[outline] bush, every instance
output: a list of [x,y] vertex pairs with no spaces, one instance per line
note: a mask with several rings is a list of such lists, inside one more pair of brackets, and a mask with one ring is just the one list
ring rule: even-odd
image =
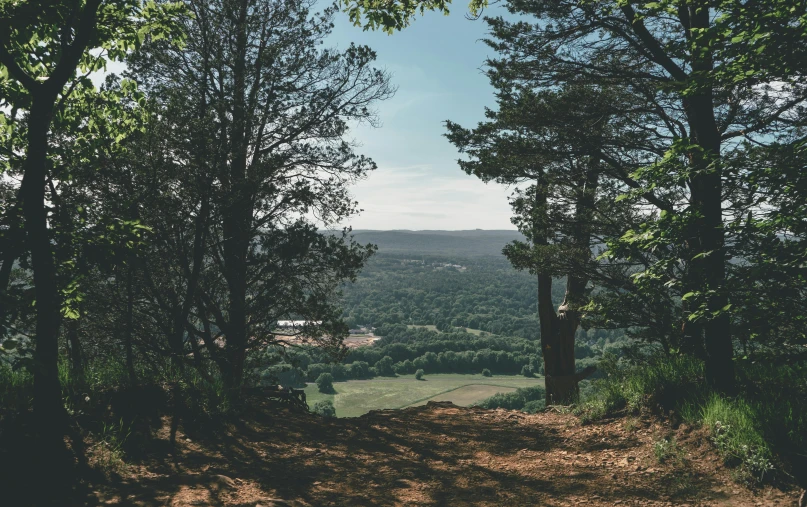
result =
[[545,389],[541,386],[538,385],[529,387],[516,389],[516,391],[509,393],[498,393],[473,405],[488,409],[492,409],[501,408],[511,410],[522,410],[526,412],[533,413],[543,409],[545,406],[545,398],[546,394]]
[[614,354],[606,353],[598,366],[607,377],[593,382],[576,412],[584,422],[600,419],[624,409],[634,413],[646,409],[660,407],[664,410],[680,410],[685,399],[704,395],[703,363],[690,357],[653,357],[642,363],[633,363],[618,359]]
[[316,382],[319,392],[324,393],[334,393],[333,380],[333,376],[329,373],[323,373],[317,378]]
[[532,366],[531,366],[527,364],[522,367],[521,374],[522,375],[526,377],[534,377],[534,372]]
[[492,376],[491,372],[488,368],[484,368],[482,371],[482,375],[486,377],[490,377]]
[[418,380],[422,380],[423,377],[425,373],[423,369],[418,369],[415,373],[415,378]]
[[546,409],[545,400],[541,400],[533,400],[526,403],[522,409],[525,413],[533,414]]
[[336,416],[335,408],[331,400],[323,400],[315,403],[312,408],[312,412],[325,418],[332,418]]

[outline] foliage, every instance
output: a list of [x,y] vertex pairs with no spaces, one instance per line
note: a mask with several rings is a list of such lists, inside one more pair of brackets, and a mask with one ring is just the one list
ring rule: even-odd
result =
[[127,427],[122,418],[116,423],[111,423],[103,422],[101,430],[97,440],[94,445],[92,450],[95,465],[104,475],[108,477],[113,474],[121,475],[126,469],[124,446],[131,433],[131,429]]
[[333,376],[329,373],[322,373],[317,377],[316,382],[319,392],[326,393],[333,393],[335,392],[333,384]]
[[631,413],[654,411],[682,418],[691,424],[702,424],[710,433],[713,441],[728,465],[735,467],[738,479],[751,483],[769,480],[775,475],[775,469],[788,466],[795,471],[801,466],[801,455],[805,449],[804,433],[807,426],[804,409],[807,398],[807,385],[803,376],[804,366],[800,364],[777,368],[766,366],[740,363],[740,372],[747,380],[741,395],[730,397],[714,392],[703,383],[703,363],[685,356],[671,357],[652,355],[631,359],[605,355],[599,366],[607,372],[607,377],[592,382],[582,393],[582,402],[575,410],[583,422],[599,419],[624,411]]
[[322,417],[327,418],[331,418],[336,417],[336,411],[333,404],[331,400],[323,400],[315,403],[310,411]]
[[533,413],[545,409],[545,389],[541,386],[531,386],[533,387],[519,388],[510,393],[499,393],[474,404],[477,406],[487,409],[492,409],[501,408],[509,410],[521,410],[528,413]]
[[663,438],[653,443],[653,453],[659,463],[663,463],[680,458],[681,451],[675,439],[673,438]]
[[378,375],[383,376],[395,376],[395,372],[393,368],[393,359],[389,356],[383,356],[380,360],[376,362],[374,366],[376,370]]
[[484,368],[482,371],[482,375],[486,377],[491,377],[492,375],[491,371],[487,368]]
[[714,444],[723,456],[727,464],[731,466],[739,466],[741,472],[753,480],[762,482],[774,469],[770,446],[766,442],[754,410],[746,401],[741,399],[730,400],[714,393],[701,407],[700,419],[706,428],[710,429]]
[[582,405],[576,409],[583,421],[595,420],[612,415],[624,409],[634,414],[645,410],[680,410],[683,401],[691,397],[696,397],[704,393],[703,378],[703,363],[688,356],[671,356],[658,355],[632,360],[625,358],[618,358],[612,354],[605,354],[599,364],[606,376],[593,384],[584,399]]
[[423,369],[419,369],[415,372],[415,376],[416,380],[422,380],[425,374],[424,370]]
[[[426,11],[437,11],[445,14],[449,13],[448,7],[452,0],[404,0],[400,1],[370,0],[340,0],[340,4],[348,14],[355,26],[364,26],[365,30],[373,30],[380,29],[389,34],[397,30],[402,30],[410,24],[413,17],[418,13],[422,14]],[[468,7],[471,13],[475,14],[488,5],[488,0],[470,0]]]

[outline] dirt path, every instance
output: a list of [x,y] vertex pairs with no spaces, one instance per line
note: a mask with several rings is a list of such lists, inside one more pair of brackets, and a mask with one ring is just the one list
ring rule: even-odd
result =
[[[272,412],[271,407],[261,407],[215,441],[198,441],[194,435],[180,435],[180,451],[174,460],[170,455],[154,456],[130,468],[121,484],[97,486],[91,503],[127,505],[328,506],[376,506],[389,505],[478,506],[665,505],[721,505],[726,506],[795,505],[797,494],[769,488],[754,493],[734,483],[702,433],[682,427],[674,431],[650,420],[617,420],[605,423],[581,426],[573,416],[554,413],[530,414],[457,407],[449,403],[431,403],[426,406],[394,411],[372,412],[359,418],[325,421],[308,415]],[[665,437],[676,437],[681,457],[659,464],[653,453],[653,442]],[[167,439],[167,427],[158,437]]]

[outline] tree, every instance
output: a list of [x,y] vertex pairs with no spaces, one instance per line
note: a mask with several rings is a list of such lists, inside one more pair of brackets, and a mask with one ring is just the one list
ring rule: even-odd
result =
[[419,369],[415,372],[415,376],[416,380],[422,380],[425,373],[423,369]]
[[485,377],[491,377],[492,375],[491,371],[487,368],[484,368],[482,371],[482,375]]
[[[627,107],[629,98],[615,88],[602,90],[592,86],[577,85],[558,90],[533,90],[517,69],[492,60],[489,75],[498,92],[498,111],[487,111],[488,120],[470,131],[448,121],[448,137],[469,159],[459,161],[461,169],[484,180],[508,184],[533,183],[528,188],[516,192],[511,202],[515,213],[512,220],[528,241],[514,241],[503,251],[515,268],[528,270],[538,278],[538,309],[541,341],[547,379],[547,403],[565,403],[576,396],[578,382],[585,376],[575,370],[575,334],[582,320],[582,309],[588,302],[591,280],[602,281],[608,266],[595,262],[591,253],[603,236],[623,234],[626,226],[634,221],[629,208],[614,203],[614,192],[621,188],[603,165],[604,147],[619,140],[619,124],[611,121],[617,109]],[[553,278],[566,277],[566,288],[563,300],[556,311],[552,296]]]
[[[765,135],[792,131],[794,115],[805,96],[805,88],[799,79],[787,81],[787,99],[774,100],[769,81],[760,80],[759,73],[739,55],[736,44],[743,45],[746,35],[732,36],[737,24],[727,21],[735,4],[730,2],[714,6],[705,2],[553,3],[511,2],[511,12],[534,17],[534,22],[514,23],[500,18],[488,19],[494,38],[489,44],[503,56],[491,65],[500,75],[510,73],[522,86],[534,89],[554,89],[581,84],[611,86],[630,82],[630,94],[642,100],[616,113],[612,120],[622,125],[622,139],[637,135],[637,142],[611,145],[608,139],[600,159],[606,171],[632,189],[621,198],[651,206],[644,213],[646,218],[625,234],[608,239],[610,261],[625,260],[641,268],[633,274],[634,294],[646,294],[634,300],[652,310],[658,306],[654,295],[673,288],[683,309],[683,349],[704,358],[708,382],[719,390],[732,391],[734,382],[726,240],[727,224],[723,217],[738,207],[748,211],[746,200],[726,201],[736,190],[729,184],[733,178],[726,161],[744,156],[752,142],[765,143]],[[628,123],[631,116],[641,117],[642,123]],[[751,143],[736,142],[744,135]],[[736,73],[741,66],[748,72]]]
[[321,393],[331,393],[335,392],[333,385],[333,376],[329,373],[322,373],[316,380],[316,382],[318,389]]
[[395,373],[393,369],[393,359],[389,356],[385,356],[376,362],[374,366],[380,376],[395,376]]
[[[339,283],[353,278],[374,249],[351,242],[348,230],[339,235],[318,232],[357,212],[346,188],[375,168],[374,162],[355,153],[353,144],[345,138],[350,122],[374,122],[373,104],[392,95],[387,74],[371,67],[375,54],[367,47],[352,46],[342,52],[317,47],[331,30],[332,7],[317,15],[311,13],[312,2],[269,0],[253,2],[197,1],[188,3],[194,15],[184,19],[189,39],[181,50],[159,41],[145,47],[141,57],[131,60],[132,74],[155,96],[172,97],[209,127],[189,132],[181,166],[190,165],[199,176],[191,211],[196,220],[176,229],[172,217],[156,217],[155,229],[164,235],[185,272],[157,284],[157,273],[148,273],[155,299],[165,299],[162,311],[177,316],[171,332],[174,357],[184,357],[182,335],[188,330],[219,370],[231,391],[242,384],[247,353],[254,348],[284,341],[275,332],[275,323],[283,318],[308,321],[299,334],[341,354],[341,339],[348,333],[335,304]],[[184,230],[183,238],[193,238],[177,243],[171,237]]]
[[[76,90],[93,86],[85,76],[77,78],[77,71],[88,73],[101,68],[107,58],[120,59],[148,33],[156,37],[168,35],[172,27],[170,21],[180,8],[175,4],[146,5],[134,0],[107,1],[89,0],[85,2],[44,2],[4,3],[0,9],[0,63],[3,73],[0,83],[4,105],[12,108],[12,117],[25,110],[26,122],[25,158],[22,181],[17,194],[22,206],[11,208],[12,213],[21,208],[26,244],[31,257],[36,305],[34,410],[42,430],[58,438],[62,409],[62,402],[57,370],[58,344],[62,305],[59,282],[59,270],[54,258],[45,189],[55,176],[49,166],[49,153],[52,149],[49,130],[55,114],[59,114],[64,103]],[[3,267],[21,255],[21,249],[7,249]],[[13,240],[17,245],[22,236],[16,235]],[[59,197],[51,194],[49,201]]]

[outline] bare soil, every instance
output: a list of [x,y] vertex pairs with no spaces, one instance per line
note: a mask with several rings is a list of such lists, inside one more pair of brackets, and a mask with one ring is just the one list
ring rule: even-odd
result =
[[[168,444],[170,418],[163,417],[163,427],[157,431],[152,451],[140,461],[126,465],[118,479],[91,485],[87,504],[119,505],[214,506],[383,506],[412,505],[435,506],[506,506],[639,505],[643,506],[696,505],[723,506],[796,505],[799,491],[784,491],[769,487],[753,491],[734,482],[702,430],[679,426],[676,430],[654,418],[618,419],[583,426],[573,415],[548,412],[532,415],[516,412],[460,407],[444,402],[392,411],[375,411],[358,418],[324,420],[310,414],[296,413],[264,401],[256,403],[249,413],[215,437],[183,433],[180,427],[175,452]],[[680,452],[660,463],[653,454],[653,443],[663,438],[675,438]]]

